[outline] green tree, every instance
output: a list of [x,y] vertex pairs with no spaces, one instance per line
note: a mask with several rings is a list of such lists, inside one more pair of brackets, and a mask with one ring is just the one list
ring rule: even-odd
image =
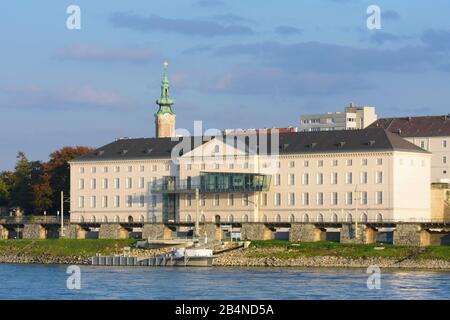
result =
[[32,165],[23,152],[19,151],[17,156],[17,160],[14,173],[13,182],[11,193],[11,201],[10,206],[16,206],[21,207],[26,213],[30,213],[32,210],[32,205],[33,195],[31,182],[32,170]]
[[10,201],[10,192],[9,192],[7,184],[0,178],[0,206],[8,206]]

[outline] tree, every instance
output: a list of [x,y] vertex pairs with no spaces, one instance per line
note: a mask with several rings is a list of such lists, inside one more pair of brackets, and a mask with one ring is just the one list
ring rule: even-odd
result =
[[27,213],[32,210],[32,205],[33,195],[31,183],[32,165],[23,152],[19,151],[17,157],[17,161],[15,167],[12,189],[11,194],[11,205],[14,206],[21,207]]
[[48,173],[43,173],[40,179],[39,183],[32,185],[33,195],[33,200],[32,204],[36,212],[42,212],[47,210],[51,207],[53,203],[52,199],[53,191],[50,185],[50,177]]
[[7,184],[0,178],[0,206],[8,206],[9,202],[10,202],[10,192],[9,192]]

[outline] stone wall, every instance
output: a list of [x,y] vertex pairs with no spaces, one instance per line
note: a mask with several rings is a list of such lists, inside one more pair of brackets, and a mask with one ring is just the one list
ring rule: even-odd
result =
[[366,243],[366,238],[365,225],[361,224],[356,225],[355,223],[343,223],[341,228],[340,235],[340,242],[343,243]]
[[128,238],[128,233],[129,231],[121,225],[117,224],[102,224],[100,225],[99,234],[99,239],[124,239]]
[[293,223],[291,225],[289,239],[290,241],[307,242],[314,242],[316,238],[316,229],[315,225],[311,224]]
[[25,224],[24,226],[22,236],[23,234],[23,239],[46,239],[47,234],[46,230],[42,225],[38,224]]
[[419,246],[421,242],[421,229],[419,224],[397,224],[394,233],[394,239],[393,241],[394,245],[412,245]]
[[274,232],[268,226],[263,223],[242,223],[241,232],[241,239],[244,240],[270,240],[274,238]]
[[223,234],[223,233],[219,226],[214,223],[204,223],[199,225],[199,234],[201,238],[203,238],[207,237],[208,241],[216,240],[218,241],[222,240]]
[[149,224],[144,224],[142,230],[142,238],[145,239],[155,240],[160,239],[164,239],[164,228],[165,228],[164,224],[160,223],[147,223]]

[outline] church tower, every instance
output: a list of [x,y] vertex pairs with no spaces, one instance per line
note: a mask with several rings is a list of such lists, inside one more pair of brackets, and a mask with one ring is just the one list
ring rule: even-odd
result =
[[167,75],[167,69],[168,63],[164,61],[164,72],[163,79],[161,85],[161,95],[160,99],[156,101],[156,104],[159,105],[159,110],[155,114],[155,122],[156,136],[157,138],[170,137],[175,137],[175,131],[176,115],[172,110],[172,106],[174,102],[169,95],[169,83]]

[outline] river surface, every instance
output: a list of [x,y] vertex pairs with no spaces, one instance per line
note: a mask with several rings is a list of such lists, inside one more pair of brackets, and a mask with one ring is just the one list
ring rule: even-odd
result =
[[[399,270],[381,270],[380,281],[380,289],[368,289],[367,280],[370,275],[363,269],[340,269],[260,268],[215,267],[211,268],[158,267],[104,267],[80,266],[80,282],[76,281],[75,274],[67,274],[67,265],[34,265],[0,264],[0,299],[450,299],[450,272],[409,271]],[[67,281],[70,276],[69,286],[75,289],[68,289]],[[81,289],[76,289],[77,282],[81,285]]]

